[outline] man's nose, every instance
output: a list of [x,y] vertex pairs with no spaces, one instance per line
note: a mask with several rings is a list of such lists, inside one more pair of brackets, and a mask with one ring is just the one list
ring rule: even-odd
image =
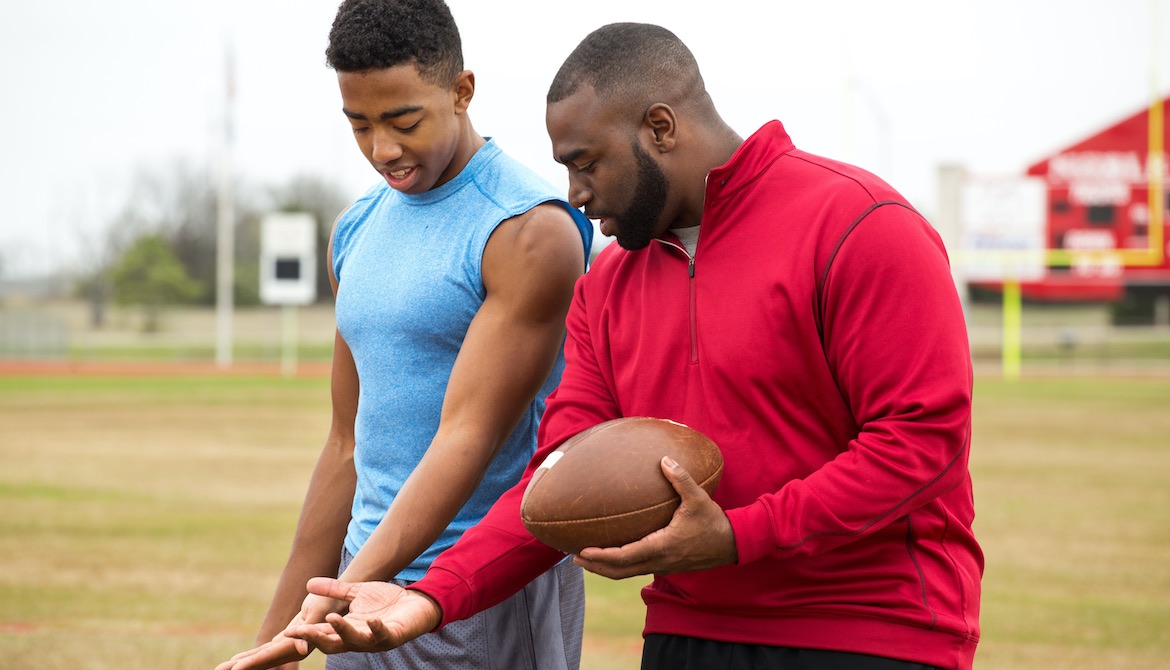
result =
[[583,207],[591,201],[593,196],[591,189],[582,184],[577,180],[570,178],[568,194],[568,200],[571,206],[579,209]]
[[376,162],[384,164],[389,164],[400,158],[403,154],[402,148],[399,142],[387,132],[375,131],[371,153],[372,159]]

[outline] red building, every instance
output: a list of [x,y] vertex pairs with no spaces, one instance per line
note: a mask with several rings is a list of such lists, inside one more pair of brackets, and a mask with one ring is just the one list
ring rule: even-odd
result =
[[1165,167],[1169,145],[1166,140],[1170,96],[1161,103],[1162,127],[1151,129],[1150,108],[1144,108],[1125,119],[1027,168],[1027,175],[1047,181],[1047,248],[1062,251],[1052,252],[1044,279],[1020,285],[1024,298],[1039,301],[1118,301],[1170,293],[1170,254],[1167,249],[1166,225],[1170,219],[1170,194],[1164,166],[1158,206],[1162,211],[1162,233],[1150,234],[1151,211],[1149,162],[1152,129],[1155,136],[1162,135],[1160,154]]

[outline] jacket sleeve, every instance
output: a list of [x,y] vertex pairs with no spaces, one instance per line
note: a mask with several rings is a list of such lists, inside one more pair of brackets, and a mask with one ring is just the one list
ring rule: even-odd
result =
[[505,600],[562,559],[564,554],[543,544],[531,536],[522,523],[520,509],[524,491],[535,470],[553,450],[570,437],[587,428],[618,416],[616,402],[598,363],[598,357],[589,333],[583,277],[577,283],[573,303],[568,313],[565,349],[566,364],[560,385],[549,397],[538,431],[538,448],[520,481],[495,503],[482,521],[466,531],[457,543],[438,557],[422,580],[408,587],[423,592],[435,599],[443,610],[442,626],[471,616]]
[[807,477],[789,482],[745,507],[728,510],[742,565],[766,556],[782,558],[826,552],[863,537],[928,504],[969,479],[967,464],[971,415],[971,364],[964,316],[940,238],[919,214],[901,206],[880,206],[846,233],[828,269],[822,295],[824,353],[841,393],[851,410],[858,432],[838,456]]

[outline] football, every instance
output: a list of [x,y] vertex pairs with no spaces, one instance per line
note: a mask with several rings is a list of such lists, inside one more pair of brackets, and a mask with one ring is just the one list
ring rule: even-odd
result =
[[682,500],[660,468],[661,458],[669,456],[682,466],[708,494],[714,493],[723,472],[722,454],[716,444],[701,433],[675,421],[646,417],[625,417],[601,423],[570,438],[548,456],[533,474],[522,498],[521,513],[523,523],[532,535],[549,546],[574,555],[586,547],[616,547],[638,540],[668,524]]

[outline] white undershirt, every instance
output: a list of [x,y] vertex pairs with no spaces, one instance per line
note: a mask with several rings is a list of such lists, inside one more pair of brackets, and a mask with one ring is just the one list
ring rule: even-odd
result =
[[670,231],[677,236],[689,255],[693,257],[697,246],[697,241],[699,236],[700,226],[694,226],[683,228],[674,228]]

